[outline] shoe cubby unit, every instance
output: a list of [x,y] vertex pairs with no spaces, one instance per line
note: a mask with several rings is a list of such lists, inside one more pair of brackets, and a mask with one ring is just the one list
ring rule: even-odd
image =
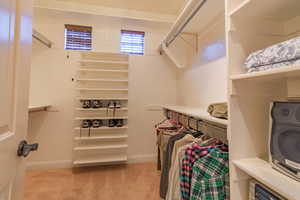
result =
[[300,183],[272,168],[269,161],[270,106],[272,102],[277,101],[300,100],[300,65],[289,65],[278,68],[269,69],[265,71],[249,72],[245,66],[245,62],[248,56],[254,52],[296,37],[300,35],[300,1],[294,0],[266,0],[262,1],[256,0],[226,0],[226,28],[229,89],[228,93],[229,103],[229,117],[228,132],[230,151],[230,187],[232,200],[249,200],[249,183],[251,179],[255,179],[272,189],[284,197],[290,200],[299,200]]
[[128,55],[113,53],[87,52],[82,52],[77,75],[77,83],[76,88],[77,94],[75,106],[74,133],[74,148],[73,146],[74,157],[73,162],[74,166],[106,165],[107,164],[119,164],[127,161],[128,116],[128,82],[129,59]]

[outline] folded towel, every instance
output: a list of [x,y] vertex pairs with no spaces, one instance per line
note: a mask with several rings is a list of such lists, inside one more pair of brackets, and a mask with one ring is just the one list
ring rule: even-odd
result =
[[228,119],[228,108],[227,103],[214,103],[216,104],[212,104],[208,106],[207,112],[212,116],[217,118]]
[[267,48],[251,53],[248,57],[245,63],[246,67],[246,68],[250,69],[251,68],[257,68],[268,65],[277,64],[283,63],[289,61],[294,61],[300,59],[300,37],[296,37],[296,38],[291,39],[278,44],[276,44]]

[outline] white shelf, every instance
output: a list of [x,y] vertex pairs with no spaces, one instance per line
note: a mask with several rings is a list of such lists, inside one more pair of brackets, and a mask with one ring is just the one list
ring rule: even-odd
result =
[[79,151],[94,150],[98,150],[113,149],[121,149],[128,148],[128,145],[124,144],[125,145],[111,145],[95,146],[90,146],[74,147],[73,150],[75,151]]
[[109,127],[103,126],[105,127],[93,128],[82,128],[78,127],[74,129],[77,130],[90,130],[88,129],[93,130],[117,130],[128,129],[128,126],[118,127]]
[[88,63],[103,64],[115,64],[128,65],[129,63],[125,61],[118,61],[102,60],[82,60],[78,62],[83,63]]
[[126,100],[126,101],[130,99],[128,98],[126,98],[124,97],[125,98],[121,97],[119,98],[115,97],[117,98],[102,97],[77,97],[78,100]]
[[81,78],[77,79],[77,81],[82,82],[126,82],[124,83],[128,82],[128,80],[116,79],[86,79]]
[[104,72],[119,73],[128,73],[128,70],[113,70],[99,69],[88,69],[82,68],[78,70],[81,72]]
[[[78,108],[75,110],[82,111],[107,111],[107,108],[102,108],[92,109],[94,108],[86,109],[82,108]],[[120,109],[116,109],[116,111],[128,111],[128,108],[118,108]],[[109,109],[109,111],[112,111],[112,109]]]
[[111,89],[105,88],[77,88],[77,90],[84,91],[128,91],[128,89],[115,89],[109,88]]
[[81,120],[92,119],[90,120],[95,119],[103,120],[116,119],[128,119],[128,117],[127,116],[119,117],[118,116],[112,117],[102,117],[98,116],[100,117],[76,117],[75,120]]
[[228,120],[216,118],[211,116],[206,110],[196,107],[195,108],[182,106],[178,106],[174,105],[176,106],[163,106],[163,108],[169,110],[183,114],[199,119],[205,120],[209,122],[212,122],[226,126],[228,125]]
[[125,139],[129,137],[126,135],[122,135],[120,136],[98,136],[82,137],[75,137],[74,139],[75,141],[90,140],[110,140]]
[[272,189],[290,200],[299,200],[300,198],[300,182],[297,181],[284,175],[273,169],[269,163],[261,159],[257,158],[251,158],[249,159],[245,159],[237,160],[233,161],[234,164],[249,175]]
[[257,80],[261,81],[265,79],[267,80],[271,80],[287,78],[291,77],[300,76],[300,65],[289,65],[291,66],[286,66],[269,70],[256,72],[242,74],[234,75],[230,76],[230,79],[233,80]]
[[97,159],[93,160],[76,160],[72,163],[75,165],[83,165],[94,164],[111,163],[117,163],[126,162],[127,160],[127,156],[120,156],[122,157],[112,158]]
[[30,113],[31,112],[35,112],[44,111],[48,111],[46,110],[52,106],[50,105],[36,105],[34,106],[33,104],[31,107],[30,105],[28,109]]
[[236,18],[251,17],[256,18],[278,20],[283,21],[288,20],[299,15],[299,12],[300,4],[299,0],[272,0],[271,3],[271,7],[269,1],[247,0],[245,0],[228,14],[230,15],[228,16]]

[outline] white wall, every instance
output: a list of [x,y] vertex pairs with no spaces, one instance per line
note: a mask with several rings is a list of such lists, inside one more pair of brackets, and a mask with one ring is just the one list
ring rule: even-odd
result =
[[179,70],[178,75],[178,80],[177,84],[178,90],[178,103],[187,106],[195,106],[205,108],[211,103],[227,101],[227,77],[226,60],[225,37],[225,24],[223,19],[219,19],[216,23],[211,25],[206,31],[200,34],[198,39],[199,43],[198,46],[200,49],[197,58],[191,68],[187,68]]
[[34,168],[63,167],[70,166],[72,155],[73,131],[75,83],[70,80],[75,76],[78,65],[75,62],[77,58],[72,56],[68,60],[67,53],[64,49],[64,24],[88,25],[93,26],[93,51],[115,52],[119,52],[120,33],[120,29],[129,29],[142,31],[146,31],[145,40],[145,56],[130,56],[129,88],[129,113],[130,125],[128,142],[129,146],[128,152],[130,161],[142,161],[155,159],[155,142],[156,138],[153,126],[157,122],[162,118],[161,111],[152,111],[148,109],[149,105],[172,104],[176,104],[176,69],[165,57],[158,55],[157,51],[158,45],[171,24],[144,22],[117,18],[80,14],[42,9],[35,9],[34,22],[34,28],[43,33],[55,43],[53,49],[48,49],[35,41],[33,49],[33,58],[31,78],[31,102],[36,104],[45,103],[51,103],[53,106],[49,112],[34,113],[30,114],[29,126],[29,133],[28,137],[30,141],[39,142],[40,148],[38,152],[32,153],[29,159],[29,167]]

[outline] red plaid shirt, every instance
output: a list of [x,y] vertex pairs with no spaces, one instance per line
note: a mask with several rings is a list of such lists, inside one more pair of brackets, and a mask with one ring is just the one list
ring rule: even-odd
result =
[[194,162],[206,155],[209,154],[210,150],[214,149],[216,146],[221,144],[223,143],[217,142],[216,142],[212,145],[207,146],[203,146],[196,144],[194,144],[186,149],[184,157],[182,162],[182,166],[180,172],[180,185],[182,200],[189,200],[190,198],[190,193],[192,174],[193,166]]

